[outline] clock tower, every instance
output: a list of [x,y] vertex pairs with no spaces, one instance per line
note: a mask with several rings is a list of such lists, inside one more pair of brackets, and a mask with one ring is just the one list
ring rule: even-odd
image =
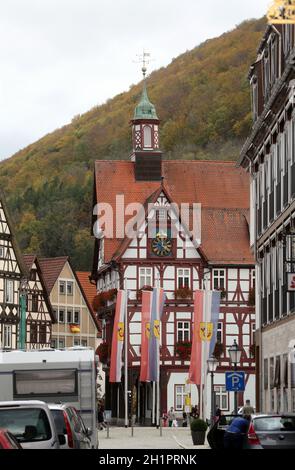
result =
[[159,148],[159,124],[160,122],[155,107],[150,101],[148,96],[146,78],[146,68],[145,63],[142,69],[144,78],[143,85],[143,89],[140,101],[136,107],[133,118],[131,122],[132,126],[132,131],[133,151],[130,159],[134,162],[135,177],[137,181],[160,181],[162,174],[162,153]]

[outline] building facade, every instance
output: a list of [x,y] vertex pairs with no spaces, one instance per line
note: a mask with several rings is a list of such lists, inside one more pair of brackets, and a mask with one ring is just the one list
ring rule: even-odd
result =
[[18,343],[20,317],[19,300],[21,280],[27,276],[27,271],[22,258],[14,233],[13,223],[10,218],[4,196],[0,189],[0,347],[4,349],[17,349]]
[[[128,350],[129,389],[132,393],[133,414],[142,422],[150,422],[152,415],[152,385],[139,382],[141,335],[141,290],[157,285],[163,287],[167,296],[162,319],[161,338],[161,412],[172,406],[181,413],[184,409],[186,397],[190,394],[192,405],[199,402],[197,387],[187,383],[190,360],[189,352],[183,352],[184,346],[188,347],[192,340],[193,293],[196,289],[209,288],[223,291],[218,325],[219,367],[215,376],[216,403],[226,412],[234,410],[233,399],[225,389],[225,371],[231,369],[228,350],[236,339],[243,352],[239,369],[246,372],[246,397],[254,401],[255,385],[255,361],[253,355],[253,335],[255,324],[255,309],[250,300],[255,280],[254,260],[249,249],[249,179],[233,162],[175,161],[164,161],[159,146],[159,120],[154,106],[149,102],[145,82],[143,92],[132,121],[133,150],[129,161],[96,161],[95,172],[93,219],[95,239],[95,247],[92,276],[97,285],[96,309],[102,322],[103,341],[106,349],[104,359],[106,375],[106,408],[111,409],[114,417],[124,416],[124,408],[121,385],[108,383],[110,350],[115,306],[115,291],[121,287],[129,290],[128,313]],[[210,407],[210,391],[208,386],[207,394],[208,416]],[[196,218],[193,222],[190,217],[194,212],[194,204],[197,204]],[[238,403],[243,404],[244,396],[241,392]],[[137,211],[137,219],[132,218]],[[193,230],[194,222],[197,228]]]
[[50,348],[52,339],[52,327],[56,322],[56,318],[51,304],[49,298],[38,259],[36,255],[27,255],[29,254],[23,256],[24,262],[27,268],[28,273],[28,277],[26,285],[26,341],[26,349],[33,349]]
[[288,273],[294,272],[295,248],[294,238],[295,226],[295,99],[295,69],[294,65],[295,51],[295,25],[269,25],[259,47],[256,61],[251,67],[249,75],[252,92],[253,124],[251,133],[242,150],[239,163],[250,175],[251,183],[251,222],[250,234],[252,250],[256,258],[256,294],[257,330],[255,334],[257,366],[257,410],[269,412],[278,412],[295,411],[295,384],[292,378],[292,367],[288,360],[289,353],[295,344],[295,296],[294,289],[289,291]]
[[77,346],[91,347],[95,350],[98,345],[99,323],[94,315],[90,304],[87,297],[84,292],[78,277],[72,267],[68,257],[59,257],[57,258],[41,258],[39,261],[42,273],[50,298],[54,314],[57,319],[57,323],[52,326],[52,333],[51,346],[54,348],[61,348]]

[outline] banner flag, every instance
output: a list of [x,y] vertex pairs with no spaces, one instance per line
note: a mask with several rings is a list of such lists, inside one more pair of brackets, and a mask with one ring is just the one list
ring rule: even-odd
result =
[[126,334],[125,329],[125,316],[127,313],[127,309],[128,291],[124,290],[118,290],[115,315],[113,330],[112,343],[111,353],[110,372],[110,377],[109,382],[112,383],[121,382],[123,360],[122,362],[122,352]]
[[202,341],[200,333],[202,320],[203,320],[204,291],[196,290],[194,297],[194,302],[193,325],[193,336],[192,343],[191,358],[189,372],[189,382],[195,384],[200,385],[201,381],[201,367],[202,345]]
[[154,288],[152,292],[151,303],[150,340],[149,338],[149,360],[148,375],[149,381],[154,382],[159,382],[160,356],[160,327],[161,319],[166,298],[165,291],[161,288]]
[[[191,357],[189,376],[190,383],[201,385],[202,366],[213,352],[215,347],[217,334],[217,328],[219,316],[220,304],[220,292],[216,291],[202,290],[198,290],[195,292],[194,303],[193,326],[193,333]],[[203,343],[209,344],[209,347],[203,347]]]
[[142,291],[142,301],[141,324],[141,357],[140,380],[141,382],[145,382],[149,381],[149,342],[151,334],[151,318],[152,292],[150,291]]
[[219,316],[220,308],[221,292],[219,291],[213,291],[212,293],[212,297],[211,318],[211,322],[213,325],[213,334],[210,342],[209,353],[209,357],[212,357],[215,347],[217,340],[217,335]]

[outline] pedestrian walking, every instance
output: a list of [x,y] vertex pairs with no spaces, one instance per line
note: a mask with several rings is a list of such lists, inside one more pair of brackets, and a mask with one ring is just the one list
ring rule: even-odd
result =
[[187,427],[188,425],[188,420],[187,413],[185,412],[183,412],[183,420],[182,427]]
[[254,409],[251,404],[250,400],[248,400],[250,399],[246,400],[245,404],[242,410],[242,414],[245,415],[251,415],[255,413]]
[[243,415],[243,417],[238,417],[234,418],[232,422],[227,429],[224,436],[224,449],[242,449],[244,441],[245,436],[249,428],[249,424],[251,417],[248,415]]
[[169,427],[172,427],[174,421],[176,421],[176,416],[174,410],[174,409],[172,406],[168,412],[168,423]]

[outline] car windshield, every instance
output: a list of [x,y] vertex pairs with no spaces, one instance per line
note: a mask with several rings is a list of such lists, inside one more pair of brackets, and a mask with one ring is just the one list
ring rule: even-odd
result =
[[272,416],[268,417],[256,418],[254,421],[254,426],[256,431],[280,431],[278,432],[285,431],[295,431],[295,417],[279,417],[281,416],[275,417]]
[[0,428],[6,428],[16,437],[19,442],[32,442],[49,440],[52,436],[49,422],[46,413],[43,409],[35,408],[0,408]]
[[64,416],[63,411],[58,409],[51,409],[51,412],[53,416],[55,424],[58,434],[67,434],[67,433]]

